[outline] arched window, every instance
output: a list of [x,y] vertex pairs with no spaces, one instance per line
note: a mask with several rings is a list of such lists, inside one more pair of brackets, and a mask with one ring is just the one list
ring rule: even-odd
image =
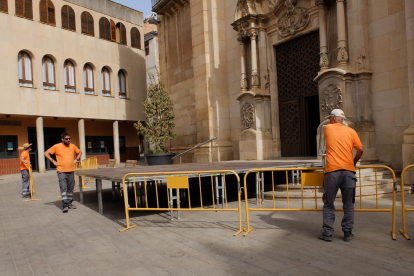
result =
[[135,27],[134,26],[131,30],[131,47],[135,47],[136,48],[141,49],[140,34],[139,30]]
[[118,74],[119,88],[119,97],[122,98],[126,98],[126,78],[125,74],[121,69]]
[[53,60],[50,57],[46,56],[42,58],[43,78],[43,88],[49,90],[55,90],[56,85],[55,82],[55,68]]
[[15,5],[16,15],[31,19],[33,19],[33,13],[32,0],[15,0]]
[[110,73],[108,69],[109,68],[104,67],[102,70],[102,92],[103,96],[111,96],[111,88]]
[[99,30],[100,38],[106,39],[107,40],[111,40],[111,29],[110,22],[107,18],[103,17],[99,19]]
[[53,25],[56,25],[55,16],[55,9],[54,5],[51,0],[41,0],[39,3],[40,16],[40,20],[41,22]]
[[84,67],[84,82],[85,94],[94,94],[94,76],[92,67],[88,64],[87,63]]
[[62,24],[62,28],[68,29],[69,30],[76,31],[75,14],[74,10],[70,6],[66,5],[64,5],[61,10]]
[[8,0],[0,0],[0,11],[7,12],[8,12]]
[[32,64],[32,60],[30,56],[30,55],[23,51],[21,51],[18,55],[18,67],[19,81],[19,85],[23,87],[33,87],[33,83]]
[[126,29],[123,23],[117,23],[116,28],[116,36],[117,40],[116,41],[121,44],[126,45],[127,45],[127,40]]
[[81,29],[83,34],[86,34],[94,36],[94,20],[91,14],[90,13],[85,11],[81,15]]
[[76,84],[75,69],[74,65],[71,61],[67,60],[66,62],[65,60],[64,68],[65,74],[64,72],[65,84],[65,91],[68,92],[76,92]]

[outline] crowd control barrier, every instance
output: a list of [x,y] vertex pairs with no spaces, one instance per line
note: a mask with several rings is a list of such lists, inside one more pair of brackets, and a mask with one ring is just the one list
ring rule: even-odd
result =
[[37,201],[42,199],[34,199],[33,195],[36,193],[41,193],[39,192],[35,192],[33,177],[32,167],[30,165],[29,170],[30,182],[29,186],[30,192],[30,198],[32,199],[24,200],[24,202],[33,201]]
[[[122,181],[123,189],[123,196],[125,205],[126,221],[127,227],[119,231],[122,232],[137,226],[138,225],[130,225],[129,211],[134,211],[199,211],[221,211],[238,212],[239,230],[233,235],[235,236],[243,232],[241,217],[241,191],[239,175],[235,172],[230,170],[224,170],[222,171],[210,171],[188,172],[184,171],[174,172],[144,173],[130,173],[125,175]],[[226,178],[234,174],[237,181],[237,188],[238,208],[228,208],[227,199],[227,191]],[[212,206],[207,206],[203,205],[203,199],[202,188],[208,185],[205,189],[211,190],[212,194]],[[198,180],[199,195],[190,194],[190,186],[189,177],[194,181]],[[180,191],[187,191],[188,199],[183,201],[188,203],[188,208],[180,208]],[[132,187],[135,200],[135,204],[131,206],[128,200],[128,184],[132,184]],[[155,201],[152,203],[153,207],[149,207],[148,196],[148,190],[150,186],[153,193],[155,188],[156,208]],[[144,207],[139,206],[138,202],[139,197],[137,191],[141,193],[141,189],[144,193],[145,202]],[[199,197],[200,201],[200,207],[192,208],[191,203],[191,197]],[[162,197],[168,201],[161,204],[166,207],[160,207],[161,203],[158,201]],[[165,188],[162,182],[166,182],[166,196],[159,193],[159,191],[165,192]],[[222,208],[218,208],[220,192],[221,190],[221,199]],[[174,207],[174,200],[176,200],[177,207]],[[174,197],[173,190],[177,190]]]
[[406,212],[410,212],[414,211],[414,209],[412,208],[406,208],[405,205],[404,185],[404,176],[406,171],[411,168],[414,168],[414,165],[410,165],[406,167],[405,167],[401,175],[401,195],[402,213],[402,228],[400,231],[401,234],[408,240],[410,240],[410,237],[407,235],[406,230]]
[[[247,231],[243,236],[247,236],[254,228],[250,226],[249,217],[249,212],[254,211],[323,211],[321,202],[321,208],[318,208],[318,199],[316,193],[317,187],[323,188],[324,168],[315,168],[280,168],[258,169],[252,169],[245,174],[244,181]],[[359,194],[360,198],[359,207],[355,206],[355,212],[392,212],[392,239],[396,240],[395,229],[395,219],[396,215],[395,211],[396,199],[396,179],[394,171],[390,167],[379,165],[381,166],[357,166],[357,172],[358,180],[356,189],[359,190]],[[264,182],[262,178],[264,174],[261,172],[272,172],[273,206],[272,208],[262,208],[262,200],[259,201],[259,208],[250,208],[248,202],[247,179],[248,175],[252,173],[257,173],[259,178],[259,193],[262,192],[261,186]],[[378,191],[377,170],[379,169],[384,169],[390,171],[392,175],[393,186],[392,189],[393,199],[391,208],[379,208],[378,200]],[[361,177],[361,169],[375,169],[375,188],[376,208],[370,209],[363,208],[362,195],[362,185],[364,181]],[[301,194],[302,208],[290,208],[290,206],[288,172],[293,171],[294,170],[299,170],[301,175]],[[287,208],[276,208],[274,177],[274,172],[285,172],[286,184],[286,192]],[[315,208],[304,208],[304,204],[303,191],[304,187],[315,187]],[[336,211],[343,211],[343,209],[336,209]],[[319,199],[322,203],[322,199],[319,196]],[[260,193],[258,198],[261,198]]]

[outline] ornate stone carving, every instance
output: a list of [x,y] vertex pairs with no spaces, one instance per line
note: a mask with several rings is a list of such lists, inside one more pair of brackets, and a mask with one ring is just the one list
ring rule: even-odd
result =
[[348,56],[347,47],[345,46],[343,46],[338,48],[338,62],[342,63],[344,62],[348,62]]
[[272,10],[277,4],[280,0],[269,0],[269,1],[268,5],[270,10]]
[[240,38],[241,39],[245,38],[249,36],[249,23],[247,21],[243,21],[240,25],[238,37],[239,35]]
[[242,106],[241,111],[241,117],[242,125],[247,129],[249,129],[252,125],[254,121],[254,108],[253,104],[246,103]]
[[286,14],[281,17],[278,22],[278,29],[279,35],[283,37],[295,34],[297,32],[306,28],[310,21],[309,11],[305,8],[295,8],[293,4],[286,0],[288,10]]
[[267,73],[264,77],[265,82],[264,86],[264,90],[269,93],[270,89],[270,75],[269,70],[268,68]]
[[243,90],[247,90],[248,86],[247,78],[246,76],[242,76],[241,81],[241,89]]
[[330,112],[334,109],[342,108],[342,92],[340,87],[333,84],[329,84],[322,93],[321,102],[321,107],[322,111]]
[[253,72],[251,77],[252,81],[252,86],[254,86],[258,87],[260,83],[260,80],[258,72]]
[[252,40],[255,40],[257,38],[258,34],[258,33],[255,29],[251,29],[253,30],[250,30],[248,34]]
[[325,4],[325,0],[315,0],[315,4],[316,6],[323,5]]
[[358,70],[362,70],[365,69],[365,60],[366,56],[361,54],[357,59],[356,61],[356,65]]
[[321,53],[320,56],[320,67],[323,68],[328,68],[329,66],[329,60],[328,53],[324,52],[326,53]]

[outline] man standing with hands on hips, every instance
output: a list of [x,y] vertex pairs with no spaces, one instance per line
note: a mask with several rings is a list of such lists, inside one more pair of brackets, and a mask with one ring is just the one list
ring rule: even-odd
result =
[[[334,203],[338,190],[341,189],[344,214],[342,222],[342,229],[344,233],[344,241],[349,242],[354,236],[352,232],[354,223],[354,214],[355,192],[357,177],[356,179],[355,167],[363,153],[363,146],[355,130],[342,124],[345,117],[344,112],[339,109],[333,109],[327,117],[331,123],[324,128],[324,133],[326,144],[326,163],[323,187],[323,231],[319,234],[318,238],[325,241],[332,241],[332,235],[334,231],[333,225],[335,220],[335,208]],[[356,153],[355,158],[352,154],[355,147]]]
[[[61,135],[62,144],[61,142],[53,146],[44,153],[45,157],[53,163],[57,167],[57,171],[63,206],[63,213],[68,212],[68,209],[77,209],[73,204],[72,206],[73,196],[73,192],[75,184],[74,173],[75,163],[80,160],[82,153],[75,145],[71,144],[70,139],[70,135],[64,131]],[[55,154],[57,161],[54,160],[49,154]]]

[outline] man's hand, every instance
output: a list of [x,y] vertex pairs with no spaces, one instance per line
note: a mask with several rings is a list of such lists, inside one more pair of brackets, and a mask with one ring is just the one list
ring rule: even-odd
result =
[[57,168],[58,164],[57,162],[53,160],[52,162]]

